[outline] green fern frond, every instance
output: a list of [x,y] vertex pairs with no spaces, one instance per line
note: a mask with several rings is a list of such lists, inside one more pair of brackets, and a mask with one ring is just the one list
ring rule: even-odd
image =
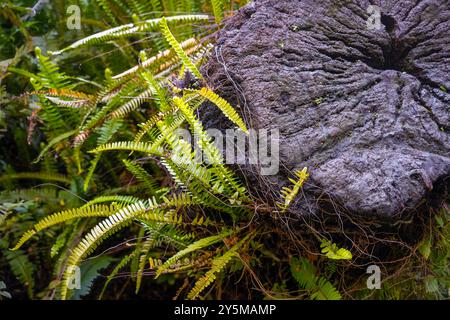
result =
[[316,300],[341,300],[341,296],[340,294],[334,286],[326,279],[322,277],[320,277],[317,282],[317,287],[315,291],[311,295],[311,299]]
[[129,264],[136,254],[136,252],[132,252],[132,253],[127,255],[122,259],[121,260],[111,272],[108,276],[106,281],[103,287],[98,299],[101,300],[109,284],[120,271],[122,269],[127,265]]
[[159,23],[161,28],[161,31],[165,38],[172,48],[176,53],[182,62],[185,67],[191,71],[193,75],[195,75],[198,79],[202,79],[202,75],[197,68],[192,62],[182,48],[170,30],[167,23],[168,18],[162,17]]
[[148,222],[141,220],[143,224],[144,228],[153,234],[158,242],[158,246],[161,246],[163,244],[173,247],[179,250],[186,248],[190,244],[191,244],[196,237],[195,232],[186,232],[182,231],[176,226],[170,225],[168,224],[162,225],[158,223]]
[[121,204],[131,204],[141,200],[141,199],[138,198],[133,196],[115,195],[108,195],[106,196],[100,196],[86,203],[83,207],[88,207],[97,204],[101,203],[110,202]]
[[198,297],[216,278],[216,274],[220,273],[226,266],[231,260],[233,258],[238,256],[238,253],[234,250],[230,250],[223,255],[219,257],[214,258],[212,262],[212,268],[203,276],[195,283],[194,288],[190,291],[187,298],[192,300]]
[[132,151],[141,152],[154,155],[162,155],[163,151],[159,146],[155,147],[153,144],[144,142],[124,141],[119,142],[115,142],[106,144],[98,147],[88,152],[93,153],[98,153],[106,151]]
[[94,45],[121,38],[133,36],[143,32],[156,31],[162,19],[165,19],[167,23],[175,25],[179,24],[205,21],[209,21],[209,16],[201,14],[193,14],[191,15],[180,15],[146,20],[138,23],[131,23],[112,28],[92,35],[77,41],[64,49],[57,51],[51,53],[54,55],[58,55],[69,50],[72,50],[82,46]]
[[217,274],[221,272],[229,263],[233,258],[239,257],[238,251],[248,240],[253,234],[249,233],[229,250],[226,250],[226,253],[213,259],[211,263],[212,266],[211,269],[196,282],[193,288],[188,295],[188,299],[196,299],[216,278]]
[[100,205],[95,205],[87,207],[83,207],[76,209],[71,209],[53,214],[41,220],[33,226],[33,228],[25,233],[20,239],[16,245],[12,250],[17,250],[36,233],[42,230],[57,224],[60,224],[69,220],[78,218],[99,217],[109,216],[121,207],[116,204],[108,206]]
[[141,183],[143,187],[147,190],[148,190],[151,195],[155,195],[158,188],[158,184],[153,177],[152,177],[140,166],[128,160],[124,159],[123,162],[128,171],[130,171]]
[[225,116],[239,127],[243,132],[248,133],[248,130],[243,121],[234,108],[225,100],[219,96],[211,90],[205,87],[202,88],[202,89],[196,92],[213,103],[223,112]]
[[145,122],[140,124],[139,125],[140,129],[138,133],[135,136],[134,142],[139,142],[156,124],[174,112],[173,108],[172,110],[167,111],[165,112],[161,112],[156,115],[153,116]]
[[116,24],[117,24],[117,21],[113,12],[112,11],[110,6],[107,0],[95,0],[95,1],[105,14],[108,18],[111,23]]
[[97,154],[96,153],[95,157],[91,160],[89,169],[84,181],[83,188],[83,189],[86,193],[87,189],[88,191],[89,185],[94,174],[94,172],[99,162],[101,157],[101,153]]
[[143,271],[147,262],[148,255],[150,250],[155,247],[155,246],[157,242],[152,236],[149,236],[149,238],[145,240],[140,251],[139,261],[138,265],[138,269],[136,277],[136,287],[135,292],[137,295],[140,289],[143,275]]
[[223,4],[223,0],[211,0],[211,2],[213,9],[214,14],[216,23],[218,24],[222,21],[224,14]]
[[49,59],[49,57],[43,55],[40,48],[35,48],[35,53],[39,63],[38,65],[40,70],[39,74],[38,72],[39,79],[34,79],[35,81],[39,81],[41,84],[41,86],[47,89],[68,89],[69,85],[68,78],[65,74],[59,71],[59,67]]
[[318,277],[316,274],[316,270],[314,266],[307,259],[303,258],[300,259],[294,258],[291,261],[291,272],[294,278],[302,288],[306,289],[310,295],[310,299],[321,300],[340,300],[341,296],[334,286],[326,279],[322,277]]
[[120,107],[114,111],[110,114],[110,118],[114,119],[118,118],[122,118],[124,117],[131,112],[135,110],[141,105],[155,95],[156,92],[154,88],[149,88],[138,95],[138,96],[131,98],[131,100]]
[[284,202],[276,204],[282,209],[282,212],[286,211],[287,209],[295,198],[300,190],[304,183],[307,179],[309,175],[307,172],[307,168],[306,167],[301,170],[302,171],[299,170],[295,171],[295,174],[298,179],[298,180],[291,179],[290,177],[289,181],[294,184],[293,185],[292,189],[287,187],[283,187],[281,193],[282,199],[283,197]]
[[336,244],[326,239],[322,239],[322,242],[320,247],[322,248],[322,253],[326,255],[329,258],[335,260],[348,260],[352,259],[352,253],[348,250],[343,248],[339,248]]
[[208,237],[207,238],[203,238],[191,244],[186,248],[180,251],[170,258],[162,265],[158,269],[155,277],[158,278],[166,270],[173,264],[179,260],[186,255],[199,250],[203,248],[207,247],[220,241],[232,233],[229,231],[225,231],[217,235]]
[[[179,60],[178,58],[172,49],[167,49],[160,52],[154,56],[150,57],[144,61],[141,61],[141,63],[123,72],[112,77],[112,79],[117,80],[124,78],[128,78],[137,75],[141,70],[156,69],[157,74],[165,70],[169,69],[176,64]],[[201,50],[204,46],[198,42],[198,40],[194,38],[190,38],[180,43],[181,48],[188,54],[192,54],[197,52]],[[176,59],[173,58],[175,54]]]
[[57,136],[50,141],[49,142],[46,147],[42,149],[42,150],[35,161],[33,162],[35,163],[39,162],[42,158],[52,147],[61,142],[78,133],[78,132],[77,128],[76,130],[69,131]]
[[9,180],[20,179],[41,180],[59,182],[67,184],[71,184],[71,180],[65,176],[60,174],[55,174],[39,172],[23,172],[19,173],[16,173],[8,174],[0,176],[0,181]]
[[97,142],[99,145],[106,144],[120,129],[123,125],[123,121],[119,119],[112,119],[105,121],[105,122],[98,130],[99,138],[98,136]]
[[200,147],[206,154],[210,163],[215,164],[223,164],[223,158],[218,149],[212,144],[211,139],[204,131],[202,126],[200,122],[196,118],[193,112],[186,103],[182,99],[178,97],[174,97],[173,100],[175,104],[181,111],[189,124],[193,129],[194,133],[198,139],[197,143]]
[[27,255],[24,251],[21,250],[17,251],[8,251],[4,253],[13,273],[19,280],[27,289],[28,297],[32,299],[34,294],[35,280],[34,274],[35,272],[35,265],[30,262]]
[[147,204],[143,202],[137,202],[121,209],[98,224],[93,228],[90,231],[80,242],[68,258],[68,264],[64,273],[61,285],[61,299],[65,300],[67,296],[68,285],[74,272],[75,267],[79,265],[81,259],[90,253],[106,238],[111,234],[126,226],[135,218],[149,210],[155,210],[159,205],[153,201],[149,200]]

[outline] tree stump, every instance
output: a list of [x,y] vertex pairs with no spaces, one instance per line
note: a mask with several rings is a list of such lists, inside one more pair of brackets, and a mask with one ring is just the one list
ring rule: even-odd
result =
[[[280,171],[275,177],[267,177],[265,184],[255,176],[255,171],[242,167],[243,174],[261,194],[273,193],[287,184],[293,170],[308,167],[311,175],[305,190],[306,195],[324,192],[355,214],[395,220],[418,206],[438,184],[444,185],[444,196],[448,196],[448,179],[450,172],[450,90],[450,1],[440,0],[407,1],[387,0],[383,1],[287,0],[261,0],[247,5],[225,23],[225,27],[219,32],[217,44],[209,61],[203,70],[211,87],[236,107],[251,126],[257,129],[278,129],[280,133]],[[227,121],[208,108],[207,127],[225,128]]]

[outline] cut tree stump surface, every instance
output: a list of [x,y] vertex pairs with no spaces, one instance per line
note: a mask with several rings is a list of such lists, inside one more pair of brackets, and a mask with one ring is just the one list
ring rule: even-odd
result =
[[[415,1],[304,1],[262,0],[246,6],[226,22],[218,37],[218,42],[211,58],[203,70],[211,86],[216,92],[236,106],[253,128],[279,129],[280,135],[280,173],[273,180],[278,188],[287,185],[291,171],[308,166],[311,176],[309,185],[317,186],[353,213],[365,215],[373,215],[386,218],[399,217],[405,212],[417,207],[436,183],[447,183],[450,170],[450,109],[450,1],[429,0]],[[381,7],[381,28],[370,30],[366,24],[371,14],[366,11],[371,4]],[[213,111],[209,111],[208,127],[224,128],[226,121]],[[245,175],[253,174],[251,170],[243,170]]]

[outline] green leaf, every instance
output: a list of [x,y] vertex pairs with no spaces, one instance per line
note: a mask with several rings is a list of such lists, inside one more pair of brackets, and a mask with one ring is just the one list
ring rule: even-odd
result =
[[323,238],[321,246],[323,255],[324,254],[329,258],[335,260],[348,260],[352,259],[352,254],[349,250],[342,248],[338,248],[336,244],[329,241],[325,239],[324,240]]
[[439,286],[438,279],[431,275],[428,275],[425,280],[425,284],[426,290],[428,293],[433,293],[439,291]]
[[431,239],[430,237],[428,238],[423,240],[420,245],[419,244],[418,250],[427,261],[431,253]]
[[72,294],[71,299],[74,300],[80,300],[82,296],[84,296],[90,293],[92,286],[94,282],[99,276],[99,271],[108,267],[109,265],[114,259],[110,257],[106,256],[100,256],[95,258],[89,259],[80,265],[80,272],[81,276],[80,283],[80,289],[76,289],[72,290]]
[[35,266],[30,262],[24,250],[19,250],[15,251],[9,251],[4,253],[13,273],[22,284],[27,287],[27,290],[29,298],[33,298],[34,294],[34,285],[35,287],[34,276]]

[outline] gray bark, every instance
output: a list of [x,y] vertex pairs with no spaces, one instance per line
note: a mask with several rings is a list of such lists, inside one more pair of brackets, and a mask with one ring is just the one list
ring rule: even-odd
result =
[[[450,2],[442,0],[392,1],[261,0],[249,5],[225,23],[226,27],[220,32],[214,54],[203,71],[214,90],[237,107],[245,119],[255,128],[275,128],[280,130],[281,172],[275,177],[269,178],[270,189],[251,168],[242,167],[242,172],[259,194],[272,193],[288,183],[291,171],[306,166],[310,169],[311,178],[305,190],[310,196],[324,191],[354,214],[396,218],[418,206],[438,182],[447,186],[450,172],[450,108]],[[366,10],[371,4],[381,7],[381,30],[370,30],[367,26],[369,15]],[[207,127],[225,128],[228,122],[208,108]]]

